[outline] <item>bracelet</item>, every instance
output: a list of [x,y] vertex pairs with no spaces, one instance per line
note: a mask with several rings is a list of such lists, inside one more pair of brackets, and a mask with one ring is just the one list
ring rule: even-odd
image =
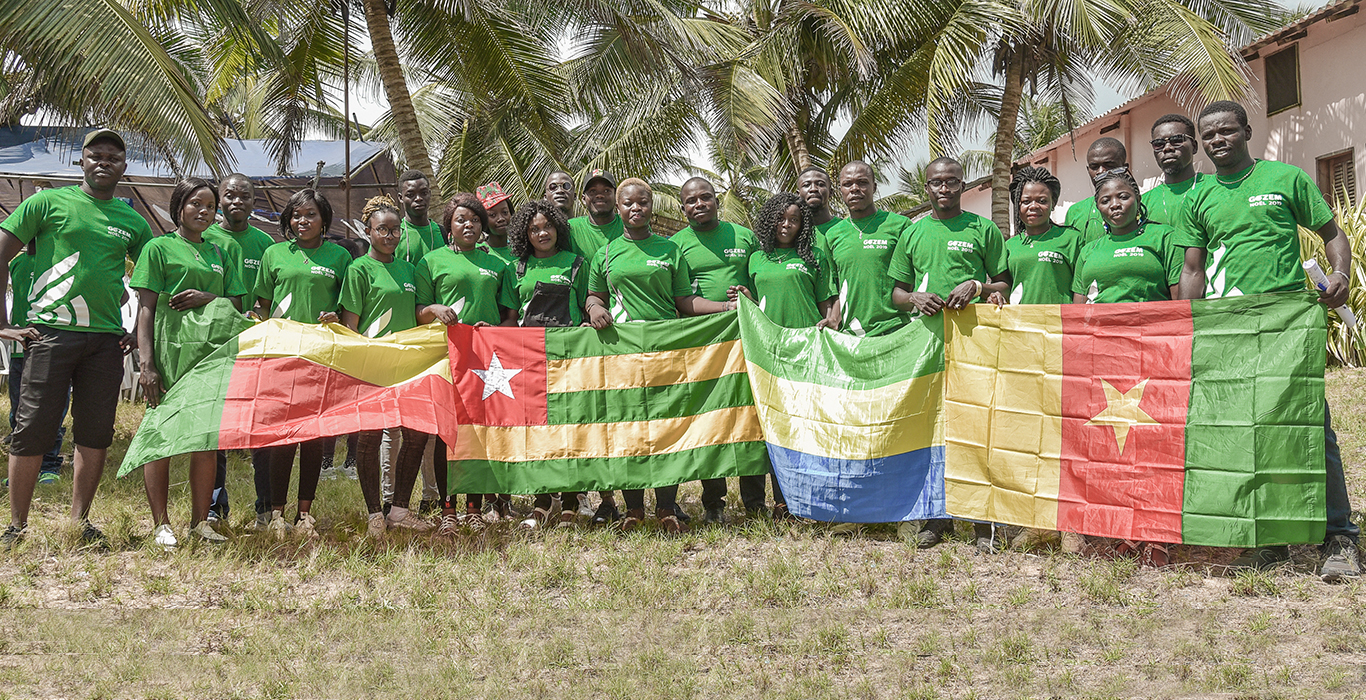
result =
[[984,288],[984,284],[979,280],[974,279],[973,281],[976,286],[974,297],[980,297]]
[[1329,278],[1333,275],[1341,274],[1346,282],[1350,285],[1351,279],[1349,275],[1345,272],[1338,270],[1333,271],[1335,272],[1330,273]]

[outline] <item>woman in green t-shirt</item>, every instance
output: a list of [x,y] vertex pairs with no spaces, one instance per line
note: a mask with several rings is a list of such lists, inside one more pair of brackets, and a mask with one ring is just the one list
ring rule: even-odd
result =
[[[648,183],[636,178],[629,178],[621,182],[616,192],[617,209],[624,226],[624,234],[601,248],[590,261],[588,291],[585,308],[588,324],[601,331],[615,322],[649,321],[708,314],[734,310],[735,302],[713,302],[693,293],[688,267],[676,244],[652,233],[650,228],[653,211],[653,193]],[[686,529],[677,516],[677,485],[656,488],[656,515],[668,533],[681,533]],[[628,512],[620,527],[625,533],[638,528],[644,518],[644,490],[622,490]]]
[[[506,229],[520,311],[520,325],[526,327],[565,327],[581,325],[588,275],[581,258],[570,250],[570,228],[563,211],[545,200],[533,200],[516,211]],[[552,493],[535,495],[532,514],[519,525],[524,529],[536,529],[546,524],[552,508]],[[581,493],[565,492],[560,494],[562,506],[559,527],[569,528],[575,525]]]
[[[517,322],[517,306],[512,271],[503,261],[479,245],[489,227],[487,211],[473,193],[456,193],[449,202],[443,214],[442,225],[449,233],[450,244],[427,253],[417,266],[417,321],[424,324],[435,320],[447,325],[462,323],[478,327],[496,325],[515,326]],[[462,522],[472,529],[479,530],[485,525],[483,510],[484,494],[467,494],[465,514],[460,516],[447,489],[446,445],[438,438],[433,465],[443,512],[440,534],[453,536]]]
[[[371,245],[366,256],[356,259],[347,270],[340,297],[341,323],[350,329],[373,338],[415,327],[416,291],[414,265],[395,256],[402,235],[401,216],[397,204],[385,194],[367,201],[361,213]],[[385,430],[368,430],[359,432],[355,449],[358,480],[367,509],[367,534],[379,538],[391,527],[424,532],[432,529],[432,525],[409,511],[411,494],[430,435],[402,426],[402,448],[390,454],[396,454],[393,503],[386,520],[382,507],[380,449]]]
[[[1016,233],[1005,242],[1009,278],[1009,304],[1058,304],[1071,302],[1071,286],[1075,268],[1082,244],[1080,232],[1075,228],[1054,224],[1050,217],[1062,190],[1059,180],[1044,167],[1026,166],[1018,171],[1012,179],[1010,190],[1011,200],[1016,212]],[[994,291],[987,300],[998,305],[1006,303],[1006,295]]]
[[[195,359],[182,355],[193,352],[201,358],[213,349],[209,343],[182,346],[166,333],[172,332],[165,324],[158,328],[157,314],[177,314],[200,308],[223,296],[240,312],[242,295],[246,292],[236,260],[240,258],[203,239],[203,232],[214,223],[218,205],[218,191],[203,179],[193,178],[180,182],[171,193],[169,208],[175,232],[150,240],[142,252],[129,284],[138,293],[139,307],[136,327],[141,374],[139,380],[149,406],[157,406],[164,390],[169,390],[183,367],[189,367]],[[216,450],[193,452],[190,457],[190,482],[192,505],[192,534],[211,543],[228,539],[214,530],[207,520],[216,469]],[[143,465],[144,483],[154,525],[154,543],[169,548],[178,544],[167,517],[170,457]]]
[[[263,255],[257,278],[258,313],[265,317],[280,317],[303,323],[339,323],[338,304],[342,282],[353,258],[348,251],[335,243],[325,240],[324,236],[332,221],[332,206],[320,192],[305,188],[291,196],[282,210],[280,220],[287,240],[270,246]],[[270,459],[272,515],[268,528],[282,539],[291,528],[283,519],[296,449],[299,455],[298,512],[293,528],[300,535],[316,538],[315,521],[310,512],[321,469],[326,437],[272,448]]]

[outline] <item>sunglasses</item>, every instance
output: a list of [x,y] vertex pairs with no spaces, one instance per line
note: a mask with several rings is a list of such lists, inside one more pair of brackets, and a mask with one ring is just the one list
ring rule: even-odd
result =
[[1126,175],[1129,171],[1129,166],[1120,166],[1106,171],[1092,178],[1094,183],[1098,183],[1102,180],[1115,176]]
[[1194,138],[1185,134],[1178,134],[1170,136],[1152,139],[1150,143],[1155,152],[1161,150],[1167,145],[1180,146],[1183,141],[1188,140],[1194,141]]

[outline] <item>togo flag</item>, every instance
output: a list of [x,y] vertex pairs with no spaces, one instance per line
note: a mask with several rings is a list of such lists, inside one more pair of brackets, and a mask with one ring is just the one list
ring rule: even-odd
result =
[[272,319],[254,325],[228,340],[188,371],[163,398],[161,405],[147,411],[119,470],[120,477],[152,460],[196,451],[257,448],[290,444],[321,437],[348,435],[357,431],[402,426],[433,434],[453,424],[452,393],[445,327],[435,323],[371,340],[335,323],[324,326]]
[[1240,547],[1322,541],[1325,533],[1325,398],[1326,313],[1311,294],[1275,294],[1209,300],[1096,305],[972,306],[947,318],[945,398],[948,512],[960,517],[1134,540]]
[[601,331],[586,327],[554,328],[517,328],[453,326],[449,329],[451,369],[454,385],[455,434],[448,441],[451,493],[532,493],[658,487],[706,478],[767,474],[768,464],[750,389],[735,314],[717,314],[695,318],[637,323],[617,323]]
[[790,511],[798,516],[825,521],[861,523],[892,522],[945,516],[944,467],[945,453],[941,418],[943,379],[943,316],[918,318],[897,331],[882,337],[858,337],[815,328],[789,329],[774,325],[752,302],[742,300],[739,311],[750,381],[776,475]]

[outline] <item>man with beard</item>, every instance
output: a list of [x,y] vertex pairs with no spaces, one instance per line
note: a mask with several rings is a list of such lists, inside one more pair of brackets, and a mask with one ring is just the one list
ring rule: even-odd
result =
[[1150,220],[1173,226],[1183,206],[1186,195],[1200,184],[1203,176],[1195,171],[1194,158],[1198,145],[1195,126],[1186,116],[1178,114],[1170,114],[1160,117],[1151,128],[1151,144],[1157,161],[1164,174],[1163,182],[1141,196]]

